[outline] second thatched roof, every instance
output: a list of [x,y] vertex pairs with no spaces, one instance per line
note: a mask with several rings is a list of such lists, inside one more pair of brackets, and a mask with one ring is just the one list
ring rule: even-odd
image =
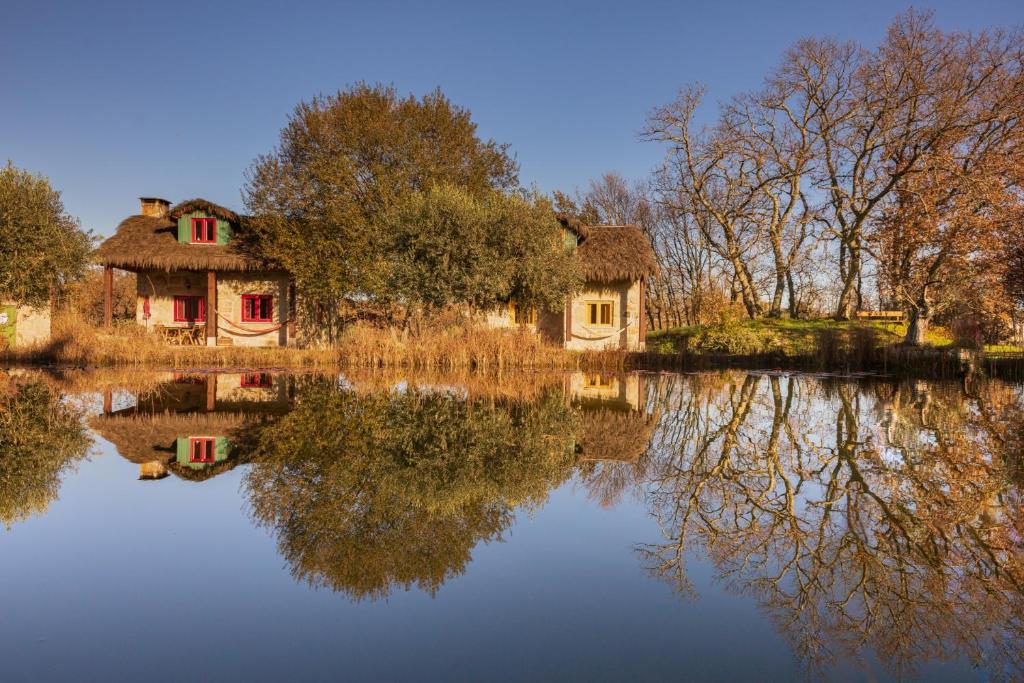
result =
[[101,264],[128,270],[154,269],[167,271],[184,270],[251,271],[268,269],[265,263],[245,253],[238,247],[238,239],[226,245],[190,244],[179,242],[177,236],[177,223],[170,218],[153,217],[136,215],[122,221],[115,234],[103,242],[95,252],[96,259]]
[[590,226],[576,224],[570,227],[580,235],[578,253],[582,266],[584,276],[587,280],[605,282],[624,280],[636,280],[654,275],[658,269],[654,253],[645,235],[638,227],[630,225],[612,225]]

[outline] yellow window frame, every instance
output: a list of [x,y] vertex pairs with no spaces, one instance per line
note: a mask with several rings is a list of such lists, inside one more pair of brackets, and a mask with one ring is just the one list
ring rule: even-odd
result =
[[614,301],[610,300],[595,300],[591,301],[586,301],[586,324],[592,327],[614,327],[615,313]]
[[536,325],[537,317],[537,311],[535,306],[525,307],[518,304],[512,299],[509,303],[510,318],[513,324],[524,325]]

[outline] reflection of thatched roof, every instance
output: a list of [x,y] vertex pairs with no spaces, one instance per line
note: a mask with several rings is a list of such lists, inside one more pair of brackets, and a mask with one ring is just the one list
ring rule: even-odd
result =
[[578,225],[574,228],[582,238],[577,250],[586,280],[605,282],[620,280],[635,280],[657,273],[657,265],[653,251],[646,237],[640,229],[634,226],[586,226]]
[[174,459],[176,455],[175,443],[179,436],[205,435],[214,436],[227,436],[252,422],[252,417],[239,413],[161,413],[153,414],[137,413],[130,409],[118,414],[97,416],[90,420],[90,427],[106,440],[113,444],[121,456],[132,462],[140,464],[156,460],[166,462]]
[[197,212],[205,213],[230,222],[237,225],[239,221],[239,216],[231,210],[201,198],[197,198],[181,202],[173,207],[169,212],[170,217],[175,220],[188,213]]
[[198,468],[193,468],[188,466],[182,465],[175,461],[170,462],[167,466],[168,470],[176,476],[184,480],[198,482],[207,480],[227,471],[234,469],[239,463],[238,458],[231,454],[227,459]]
[[177,238],[177,224],[169,218],[150,217],[137,215],[126,219],[119,225],[115,234],[103,242],[95,252],[99,263],[128,270],[136,270],[150,268],[164,270],[204,270],[241,271],[265,269],[265,264],[241,251],[236,240],[226,245],[180,243]]
[[612,460],[628,462],[634,462],[640,458],[647,449],[657,421],[657,417],[638,411],[625,411],[602,408],[596,409],[583,409],[582,414],[581,429],[577,441],[577,450],[581,460]]

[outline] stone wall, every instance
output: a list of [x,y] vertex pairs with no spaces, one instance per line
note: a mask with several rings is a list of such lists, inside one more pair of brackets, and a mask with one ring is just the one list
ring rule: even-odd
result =
[[[288,300],[289,278],[285,273],[222,273],[217,273],[217,334],[220,342],[241,346],[283,346],[289,344],[287,324],[281,324],[288,319]],[[152,330],[158,326],[173,327],[188,327],[192,324],[174,321],[174,296],[198,296],[206,298],[208,272],[179,271],[169,273],[161,271],[143,271],[138,274],[138,293],[136,311],[137,322]],[[242,294],[270,294],[274,297],[272,322],[242,322]],[[144,303],[149,296],[150,317],[147,321],[144,315]],[[212,312],[207,304],[206,311],[208,320]]]
[[50,307],[35,307],[23,305],[16,307],[15,319],[14,346],[20,348],[45,344],[50,340],[51,330],[51,314]]
[[[288,342],[288,331],[286,322],[288,318],[288,298],[289,278],[286,274],[246,273],[226,273],[218,275],[218,336],[231,339],[231,343],[236,346],[286,346]],[[242,322],[242,294],[269,294],[273,296],[273,322]]]
[[[591,350],[622,349],[632,351],[642,350],[640,339],[640,281],[619,281],[610,283],[588,282],[580,293],[573,297],[571,316],[572,320],[571,337],[566,343],[566,348],[576,350]],[[588,303],[612,302],[612,325],[593,325],[588,320]]]

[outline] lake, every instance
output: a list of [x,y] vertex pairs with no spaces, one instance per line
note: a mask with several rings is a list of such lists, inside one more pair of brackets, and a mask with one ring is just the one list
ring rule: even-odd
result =
[[1024,386],[992,380],[950,382],[756,372],[465,375],[112,372],[47,373],[10,368],[0,374],[0,615],[2,680],[449,680],[926,681],[1019,680],[1024,673]]

